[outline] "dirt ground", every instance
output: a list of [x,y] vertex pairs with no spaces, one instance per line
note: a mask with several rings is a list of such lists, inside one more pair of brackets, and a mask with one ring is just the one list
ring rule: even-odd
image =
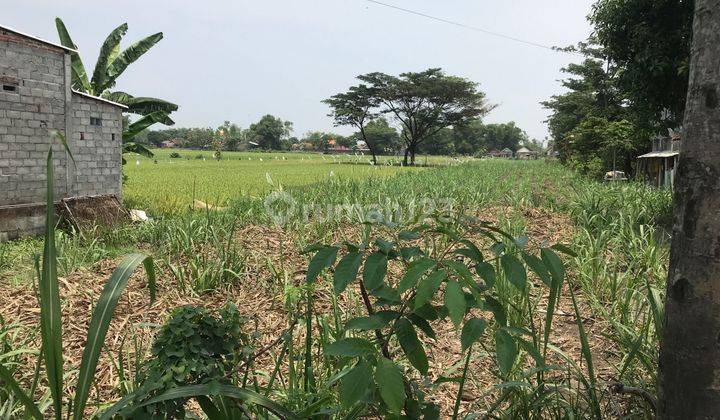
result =
[[[117,391],[121,378],[116,364],[121,353],[125,360],[133,360],[137,342],[141,344],[139,351],[148,351],[154,331],[165,321],[173,308],[188,304],[219,308],[227,302],[235,302],[242,315],[256,319],[259,336],[254,346],[259,349],[275,341],[287,329],[289,318],[285,306],[283,272],[291,284],[302,282],[308,256],[301,255],[292,235],[277,228],[248,225],[237,232],[236,237],[247,253],[247,270],[238,284],[200,296],[183,295],[169,272],[159,266],[157,300],[151,305],[143,273],[139,272],[134,275],[120,301],[106,340],[106,348],[98,365],[96,386],[92,391],[90,401],[113,401],[119,398]],[[106,280],[120,260],[103,260],[86,270],[79,270],[59,280],[62,304],[65,368],[71,374],[65,384],[72,384],[80,362],[86,333],[93,305],[99,296]],[[0,314],[6,321],[28,327],[27,333],[37,329],[40,314],[32,284],[14,286],[0,283]],[[459,335],[450,322],[436,325],[437,341],[418,334],[425,343],[431,365],[428,379],[433,380],[462,364]],[[462,411],[477,410],[490,404],[495,392],[489,392],[498,381],[493,372],[497,370],[492,359],[479,353],[471,363],[471,377],[464,392]],[[524,212],[527,234],[535,242],[568,243],[572,235],[571,223],[566,217],[533,209]],[[580,346],[576,321],[569,296],[566,290],[560,300],[555,318],[551,341],[581,365]],[[602,380],[611,380],[618,361],[612,347],[602,335],[609,327],[591,316],[589,309],[581,300],[581,306],[595,359],[597,376]],[[451,412],[457,385],[445,382],[432,396],[440,404],[445,414]],[[331,284],[318,291],[315,312],[330,312]],[[255,370],[266,371],[272,369],[272,355],[280,349],[276,348],[257,359]],[[26,371],[32,371],[35,356],[25,355]],[[537,320],[543,320],[545,309],[541,301],[537,316]],[[338,232],[337,237],[352,236],[358,232]],[[31,346],[38,347],[40,341],[34,337]],[[479,215],[491,221],[495,217]],[[496,209],[492,214],[510,209]]]

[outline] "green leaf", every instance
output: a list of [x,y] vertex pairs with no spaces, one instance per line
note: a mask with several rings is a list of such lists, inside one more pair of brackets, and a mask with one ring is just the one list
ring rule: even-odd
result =
[[543,355],[545,355],[549,342],[549,338],[556,305],[558,301],[560,294],[564,277],[564,268],[560,259],[554,252],[548,249],[541,249],[541,258],[550,273],[552,278],[546,312],[544,332],[544,336]]
[[424,375],[427,375],[429,366],[426,354],[422,345],[422,344],[418,338],[411,322],[405,318],[401,318],[396,321],[394,326],[400,346],[408,358],[410,362],[418,371]]
[[465,248],[456,249],[455,253],[461,255],[465,256],[477,263],[483,262],[484,259],[481,251],[477,247],[474,243],[466,239],[459,241],[467,247]]
[[403,407],[405,402],[406,396],[404,388],[404,380],[402,371],[390,360],[382,356],[378,361],[375,371],[375,381],[379,389],[380,396],[388,407],[389,411],[395,414],[399,414]]
[[577,254],[569,247],[563,244],[557,243],[559,244],[552,245],[551,248],[572,257],[577,257]]
[[[93,93],[87,74],[81,59],[77,52],[71,52],[71,70],[72,88],[87,93]],[[66,28],[64,23],[60,18],[56,18],[55,21],[60,41],[63,46],[73,49],[77,51],[78,48],[71,38]]]
[[392,251],[394,247],[394,243],[381,239],[377,239],[376,238],[375,243],[381,252],[387,255]]
[[168,114],[177,110],[178,109],[178,105],[161,99],[149,97],[136,97],[124,92],[117,91],[113,92],[107,92],[100,95],[104,98],[127,106],[129,108],[124,112],[127,112],[142,115],[148,115],[153,112],[160,111]]
[[2,365],[0,365],[0,380],[3,384],[4,390],[14,395],[25,407],[26,414],[31,416],[37,420],[43,420],[43,416],[35,402],[25,393],[9,371]]
[[53,150],[51,145],[48,152],[46,165],[47,177],[46,206],[45,237],[42,264],[42,270],[39,282],[38,294],[40,302],[40,329],[42,341],[42,346],[48,384],[51,392],[56,419],[61,420],[62,414],[63,378],[62,332],[59,290],[57,275],[57,255],[55,241],[54,198],[54,183]]
[[436,262],[434,260],[427,258],[421,258],[412,262],[409,266],[405,274],[398,284],[398,292],[402,293],[415,287],[419,279],[426,271],[435,266]]
[[[383,300],[382,304],[396,304],[401,302],[400,295],[397,290],[384,284],[379,288],[375,289],[370,292],[370,294],[379,298]],[[378,301],[378,305],[382,302]]]
[[217,395],[236,399],[246,404],[256,405],[264,408],[276,415],[281,419],[290,420],[299,419],[296,415],[281,405],[253,391],[231,385],[223,385],[215,383],[210,384],[179,386],[181,387],[173,388],[158,396],[149,399],[143,400],[143,395],[136,395],[137,399],[129,398],[123,398],[108,409],[100,417],[101,420],[111,420],[123,409],[135,400],[142,400],[143,402],[137,405],[138,408],[170,400],[195,397],[200,396],[213,396]]
[[472,318],[464,323],[461,335],[461,340],[462,352],[464,352],[474,343],[479,340],[482,335],[483,334],[487,324],[485,320],[478,318]]
[[565,270],[561,260],[553,251],[547,248],[543,248],[541,251],[541,256],[542,260],[545,264],[554,280],[562,284],[564,278]]
[[434,331],[429,322],[425,319],[414,313],[408,315],[408,319],[427,336],[433,339],[436,339],[436,335]]
[[102,91],[113,87],[117,78],[122,74],[129,65],[138,59],[163,38],[163,34],[161,32],[149,36],[133,44],[121,52],[112,62],[107,69],[107,76],[102,86]]
[[[111,322],[119,299],[126,287],[129,279],[139,265],[152,260],[148,256],[141,254],[132,254],[125,257],[105,285],[96,305],[90,322],[85,346],[80,367],[73,406],[73,419],[83,419],[85,406],[88,398],[90,389],[94,380],[98,361],[103,347],[105,338]],[[154,284],[154,271],[148,271],[149,283]]]
[[499,326],[503,327],[508,325],[506,313],[502,305],[499,301],[494,298],[490,296],[486,296],[485,301],[485,305],[493,314],[496,322]]
[[338,295],[342,293],[350,283],[354,281],[357,276],[362,260],[361,254],[357,252],[350,252],[341,259],[335,268],[333,280],[333,286],[335,294]]
[[443,261],[444,264],[452,269],[465,284],[470,288],[477,288],[473,276],[471,272],[464,263],[457,261],[450,260],[448,261]]
[[123,23],[112,31],[107,37],[101,47],[91,81],[94,93],[100,93],[104,91],[103,85],[104,87],[107,77],[108,65],[111,63],[114,53],[119,47],[120,42],[122,38],[126,33],[128,29],[127,23]]
[[409,241],[414,240],[419,238],[419,233],[415,231],[401,231],[398,235],[399,240]]
[[334,246],[324,246],[318,250],[311,260],[308,266],[306,279],[307,283],[313,283],[323,270],[332,266],[336,258],[338,250],[338,247]]
[[508,332],[503,329],[498,329],[495,334],[496,352],[497,361],[501,372],[506,377],[512,368],[516,360],[518,351],[517,346],[512,336]]
[[506,254],[501,257],[501,264],[506,277],[514,286],[520,290],[524,290],[526,285],[527,277],[525,268],[521,262],[514,255]]
[[168,113],[161,111],[155,111],[135,121],[128,125],[127,129],[123,131],[123,142],[128,142],[130,141],[141,132],[156,123],[161,123],[165,125],[173,125],[174,121],[168,117]]
[[551,287],[552,278],[548,270],[543,261],[539,258],[531,254],[527,253],[523,253],[523,258],[526,263],[535,274],[540,278],[542,282]]
[[479,276],[485,281],[485,286],[487,290],[493,287],[496,281],[496,275],[494,266],[492,264],[485,262],[476,264],[476,271]]
[[347,321],[345,325],[345,329],[350,330],[359,330],[363,331],[380,329],[387,325],[387,321],[383,320],[380,316],[372,315],[373,316],[359,317],[353,318]]
[[447,278],[447,270],[441,269],[433,272],[425,278],[421,279],[417,288],[415,299],[414,308],[419,309],[432,299],[433,296],[440,286],[443,281]]
[[374,345],[368,340],[361,338],[352,337],[350,338],[343,338],[332,343],[326,346],[324,354],[327,356],[346,357],[359,357],[374,354],[376,351]]
[[382,286],[387,269],[387,255],[380,252],[375,252],[368,256],[365,262],[363,273],[363,283],[367,289],[372,290],[378,289]]
[[373,388],[373,373],[372,366],[361,360],[355,367],[348,372],[342,380],[339,387],[340,399],[343,408],[347,408],[351,407],[358,402],[362,400],[365,395]]
[[449,315],[455,327],[459,326],[465,316],[466,308],[466,303],[465,296],[459,283],[453,280],[449,280],[446,285],[444,298],[444,302],[449,312]]

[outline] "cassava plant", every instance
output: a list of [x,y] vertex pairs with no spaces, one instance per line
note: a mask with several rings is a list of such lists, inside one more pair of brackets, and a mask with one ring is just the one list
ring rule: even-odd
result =
[[[460,334],[461,348],[465,358],[461,377],[440,378],[441,382],[458,382],[460,387],[454,408],[453,419],[459,415],[460,400],[474,347],[494,347],[495,372],[506,391],[500,393],[497,405],[513,400],[514,395],[509,385],[521,381],[542,383],[549,368],[545,362],[552,320],[564,280],[564,265],[554,250],[572,254],[569,249],[561,244],[532,250],[526,237],[515,237],[489,224],[466,218],[449,218],[445,215],[436,215],[431,222],[398,232],[392,240],[373,236],[371,224],[366,224],[362,242],[358,244],[346,242],[339,245],[313,245],[306,251],[314,253],[307,270],[307,283],[314,283],[326,269],[332,270],[333,292],[339,295],[356,286],[366,311],[366,315],[349,319],[343,324],[344,336],[326,346],[323,356],[336,360],[341,371],[338,388],[341,411],[352,418],[365,415],[404,416],[411,418],[439,418],[439,406],[425,400],[418,378],[427,376],[432,363],[418,334],[435,339],[435,325],[447,317]],[[538,299],[529,292],[533,286],[527,271],[534,272],[549,296],[544,324],[536,325],[532,319]],[[386,275],[391,265],[399,266],[404,273],[398,280]],[[526,375],[526,356],[536,364],[532,375]],[[484,237],[486,247],[479,246],[471,237]]]

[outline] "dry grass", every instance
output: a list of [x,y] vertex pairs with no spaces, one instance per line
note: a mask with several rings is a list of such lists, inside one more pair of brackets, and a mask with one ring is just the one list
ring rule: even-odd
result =
[[[120,302],[106,339],[107,350],[102,353],[97,372],[96,385],[89,401],[112,401],[118,399],[119,374],[115,365],[119,353],[123,353],[126,360],[132,360],[135,349],[131,343],[135,337],[147,351],[156,326],[164,322],[173,308],[188,304],[219,308],[227,302],[235,303],[243,315],[257,320],[259,338],[255,344],[258,349],[271,343],[284,332],[289,322],[283,290],[286,282],[300,284],[308,259],[302,255],[293,235],[276,228],[250,225],[237,230],[236,239],[248,256],[245,272],[240,283],[199,297],[182,294],[171,276],[161,267],[158,273],[158,300],[150,305],[143,274],[135,274]],[[74,374],[79,365],[92,306],[101,293],[104,282],[120,260],[104,260],[87,270],[79,270],[60,280],[60,290],[62,302],[65,369]],[[39,323],[39,310],[32,285],[12,286],[3,283],[0,287],[0,313],[6,320],[26,326],[28,335]],[[438,339],[432,340],[423,336],[430,361],[434,361],[429,372],[431,381],[447,374],[462,362],[458,333],[449,321],[437,325]],[[535,209],[523,210],[527,233],[534,244],[568,242],[572,235],[572,226],[567,217]],[[483,356],[479,351],[470,370],[472,379],[467,383],[462,412],[472,406],[487,406],[493,395],[486,395],[483,401],[478,399],[497,383],[491,358]],[[576,322],[569,299],[566,292],[558,307],[551,341],[580,363],[580,346]],[[608,327],[598,320],[588,318],[583,320],[588,331],[600,378],[612,379],[613,368],[618,361],[603,334]],[[445,383],[433,395],[433,399],[441,405],[445,414],[451,412],[457,384]],[[318,289],[315,311],[329,313],[331,287]],[[500,214],[509,214],[513,211],[510,207],[487,210],[478,216],[484,220],[495,221]],[[360,233],[357,227],[348,226],[334,233],[334,239],[357,238]],[[258,359],[255,369],[269,371],[272,367],[271,352]],[[537,316],[538,322],[544,318],[542,303]],[[396,279],[400,271],[391,269],[388,274]],[[35,366],[32,357],[26,357],[26,366]],[[345,307],[353,304],[345,299],[339,303]],[[589,314],[590,310],[581,302],[583,312]]]

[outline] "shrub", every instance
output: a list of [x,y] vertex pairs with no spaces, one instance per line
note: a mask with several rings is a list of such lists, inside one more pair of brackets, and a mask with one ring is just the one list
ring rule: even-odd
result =
[[[205,308],[196,306],[186,306],[176,309],[171,317],[157,334],[152,349],[152,358],[144,364],[138,376],[138,391],[146,401],[171,389],[185,385],[205,384],[210,382],[229,383],[227,379],[251,350],[247,345],[249,337],[241,330],[245,319],[240,316],[235,305],[230,304],[219,311],[219,317],[212,316]],[[132,412],[132,417],[152,415],[161,415],[173,418],[184,418],[184,406],[189,398],[177,398],[154,404],[148,404]]]
[[171,158],[175,159],[180,158],[182,157],[180,153],[176,152],[172,152],[169,156]]

